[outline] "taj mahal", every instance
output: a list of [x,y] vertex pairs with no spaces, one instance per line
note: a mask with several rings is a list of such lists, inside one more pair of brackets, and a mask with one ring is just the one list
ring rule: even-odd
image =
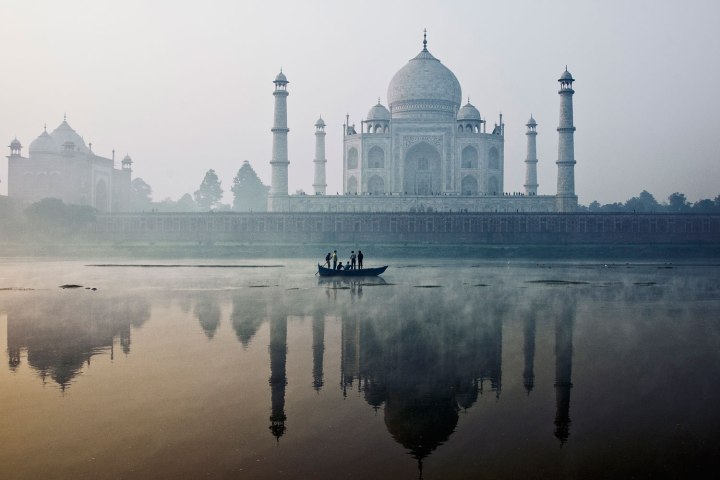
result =
[[558,131],[557,188],[555,195],[538,195],[536,141],[537,123],[531,116],[527,123],[527,151],[524,193],[504,194],[504,143],[505,127],[500,114],[499,121],[490,130],[477,108],[468,102],[461,107],[461,86],[454,73],[429,52],[425,34],[422,50],[393,76],[387,91],[388,109],[380,101],[370,109],[358,130],[347,121],[343,128],[343,195],[328,195],[326,191],[325,122],[320,117],[315,124],[314,195],[288,195],[289,164],[287,136],[288,78],[281,70],[274,81],[274,117],[271,167],[272,176],[267,209],[272,212],[439,212],[455,211],[482,212],[574,212],[578,206],[574,189],[574,172],[573,77],[566,69],[559,78],[560,111]]

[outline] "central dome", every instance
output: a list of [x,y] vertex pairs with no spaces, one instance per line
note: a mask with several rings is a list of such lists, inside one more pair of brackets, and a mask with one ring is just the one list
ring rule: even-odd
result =
[[393,118],[424,119],[441,119],[454,121],[461,101],[461,88],[456,76],[425,48],[416,57],[412,59],[393,76],[388,88],[388,101]]

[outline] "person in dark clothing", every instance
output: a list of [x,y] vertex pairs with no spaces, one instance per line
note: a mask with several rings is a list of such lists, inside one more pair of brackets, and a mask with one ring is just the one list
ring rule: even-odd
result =
[[358,267],[360,269],[364,268],[363,267],[363,257],[364,257],[361,251],[359,250],[357,255]]
[[325,258],[327,268],[330,268],[331,253],[329,252],[328,252]]
[[343,267],[342,261],[340,261],[335,267],[336,270],[341,270],[345,269]]

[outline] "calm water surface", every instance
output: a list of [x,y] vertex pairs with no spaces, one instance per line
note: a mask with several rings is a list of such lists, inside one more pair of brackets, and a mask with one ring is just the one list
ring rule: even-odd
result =
[[[194,266],[88,266],[100,262],[0,260],[0,349],[6,361],[0,364],[0,479],[295,478],[299,479],[374,478],[712,478],[720,453],[720,267],[699,265],[491,263],[395,261],[381,279],[346,282],[321,281],[313,275],[313,260],[151,261],[114,263]],[[73,289],[58,288],[64,284],[82,285]]]

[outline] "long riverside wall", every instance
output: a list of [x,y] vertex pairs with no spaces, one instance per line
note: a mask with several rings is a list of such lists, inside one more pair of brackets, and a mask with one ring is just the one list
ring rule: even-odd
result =
[[720,214],[673,214],[499,213],[229,213],[180,213],[114,214],[98,215],[93,234],[95,239],[103,241],[198,242],[202,243],[231,242],[299,244],[304,243],[332,243],[518,244],[720,244]]

